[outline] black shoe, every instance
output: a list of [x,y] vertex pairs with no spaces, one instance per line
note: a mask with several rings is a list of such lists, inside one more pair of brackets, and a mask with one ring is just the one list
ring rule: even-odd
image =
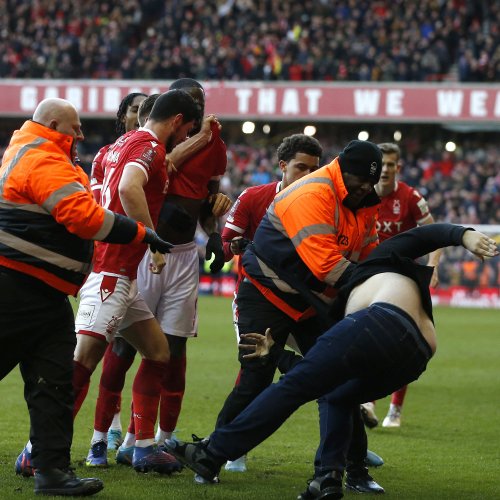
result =
[[75,476],[74,472],[70,469],[55,469],[35,470],[35,485],[34,492],[38,495],[67,496],[87,496],[92,495],[102,490],[104,486],[102,480],[95,478],[85,478],[81,479]]
[[208,441],[203,440],[196,443],[185,443],[180,441],[169,444],[165,443],[165,447],[169,453],[173,455],[184,465],[188,467],[207,481],[212,482],[218,477],[222,464],[226,462],[226,459],[218,459],[207,449]]
[[308,482],[308,488],[296,498],[299,500],[309,500],[316,499],[331,500],[340,499],[343,497],[342,480],[342,474],[336,471],[333,471],[325,475],[315,478]]
[[366,472],[359,475],[347,472],[345,485],[347,489],[361,493],[377,494],[381,494],[385,493],[384,487],[382,487]]

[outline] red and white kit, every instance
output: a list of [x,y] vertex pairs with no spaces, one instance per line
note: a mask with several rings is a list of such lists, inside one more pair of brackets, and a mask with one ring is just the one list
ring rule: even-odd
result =
[[[138,277],[139,290],[151,310],[155,315],[164,332],[178,337],[192,337],[197,335],[198,320],[197,315],[197,303],[199,279],[199,265],[197,249],[193,241],[185,244],[177,245],[172,249],[170,254],[165,255],[166,266],[164,271],[158,275],[153,275],[149,270],[150,257],[148,252],[139,266]],[[199,200],[204,200],[209,194],[208,185],[211,180],[218,180],[225,172],[227,162],[226,147],[220,136],[218,128],[213,126],[211,140],[206,146],[180,166],[177,172],[171,173],[168,194]]]
[[[94,268],[80,292],[80,304],[76,319],[76,328],[79,333],[95,336],[104,336],[109,343],[119,327],[124,328],[135,321],[153,318],[152,314],[137,290],[136,278],[138,266],[147,249],[146,244],[114,245],[98,242],[96,246]],[[125,214],[119,195],[118,187],[125,168],[138,168],[142,170],[147,180],[144,190],[152,220],[155,225],[168,187],[168,177],[164,162],[166,151],[164,146],[151,131],[144,129],[125,133],[108,149],[103,159],[102,164],[104,174],[101,191],[100,202],[103,207],[119,213]]]
[[[281,182],[275,182],[267,184],[253,186],[244,190],[233,205],[228,215],[222,234],[225,261],[229,261],[233,256],[230,247],[231,240],[237,237],[242,237],[252,241],[257,228],[273,200],[280,189]],[[237,343],[239,343],[239,335],[237,326],[238,322],[238,311],[236,299],[239,285],[243,278],[241,270],[241,258],[238,262],[238,277],[234,294],[235,298],[232,303],[233,323],[235,330]]]
[[402,232],[406,231],[424,223],[431,215],[426,201],[418,191],[403,182],[398,181],[393,192],[381,198],[382,202],[380,206],[377,225],[377,230],[380,242]]

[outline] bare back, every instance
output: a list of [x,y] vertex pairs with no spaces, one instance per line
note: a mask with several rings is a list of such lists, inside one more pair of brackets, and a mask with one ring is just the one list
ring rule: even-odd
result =
[[378,302],[383,302],[392,304],[402,309],[413,319],[428,343],[433,353],[436,351],[436,337],[434,325],[423,309],[421,298],[417,285],[412,279],[397,273],[386,272],[374,275],[361,284],[354,288],[350,294],[346,306],[345,314],[351,314]]

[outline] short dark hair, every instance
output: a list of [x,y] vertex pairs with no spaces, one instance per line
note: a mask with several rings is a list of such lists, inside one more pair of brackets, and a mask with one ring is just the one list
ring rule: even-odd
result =
[[117,117],[115,125],[115,129],[119,137],[125,133],[125,124],[123,123],[123,119],[127,111],[127,109],[132,103],[134,99],[138,96],[142,96],[147,97],[147,94],[138,92],[134,92],[128,94],[121,102],[118,109],[117,113]]
[[176,80],[170,85],[169,90],[180,89],[184,89],[199,88],[204,91],[204,89],[202,85],[197,81],[191,78],[183,78]]
[[303,153],[321,158],[323,150],[318,140],[311,136],[303,134],[294,134],[283,139],[277,150],[278,161],[282,160],[287,162],[294,158],[297,153]]
[[182,114],[184,123],[191,121],[196,120],[199,114],[198,108],[195,101],[189,93],[184,90],[178,89],[174,89],[161,94],[156,100],[148,118],[155,121],[163,121],[178,114]]
[[156,93],[158,94],[153,94],[147,97],[140,105],[138,111],[138,120],[140,125],[143,126],[143,125],[149,116],[153,107],[153,106],[160,94]]

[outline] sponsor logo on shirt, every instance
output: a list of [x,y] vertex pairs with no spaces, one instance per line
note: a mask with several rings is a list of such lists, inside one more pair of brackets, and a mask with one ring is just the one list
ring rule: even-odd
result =
[[403,223],[402,221],[377,221],[376,224],[376,229],[378,233],[387,233],[389,234],[394,232],[394,231],[399,233],[402,227]]

